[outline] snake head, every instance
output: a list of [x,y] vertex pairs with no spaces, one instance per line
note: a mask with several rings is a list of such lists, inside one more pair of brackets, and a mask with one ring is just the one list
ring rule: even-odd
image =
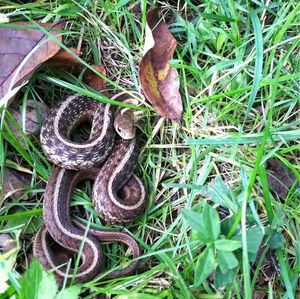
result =
[[135,137],[135,133],[136,131],[134,125],[134,115],[132,111],[124,109],[125,110],[121,110],[116,114],[114,122],[114,126],[116,131],[122,139],[131,139]]

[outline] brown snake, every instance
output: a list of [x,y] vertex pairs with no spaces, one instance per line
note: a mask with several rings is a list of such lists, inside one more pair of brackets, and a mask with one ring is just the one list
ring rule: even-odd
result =
[[[113,126],[114,110],[111,105],[98,102],[90,98],[79,95],[73,95],[52,109],[41,130],[41,141],[43,150],[50,161],[59,166],[54,171],[47,185],[43,204],[45,224],[40,230],[36,236],[33,248],[34,255],[38,257],[46,269],[55,268],[57,280],[61,282],[65,279],[71,279],[74,273],[71,269],[67,275],[66,265],[59,267],[62,263],[52,246],[53,240],[65,249],[65,253],[70,252],[78,252],[83,243],[81,255],[81,263],[77,270],[75,277],[75,282],[86,282],[97,276],[103,263],[103,255],[99,242],[121,242],[128,246],[133,254],[133,258],[137,258],[140,254],[138,244],[130,235],[124,232],[89,229],[85,238],[85,226],[71,219],[70,202],[72,193],[79,182],[86,179],[94,180],[92,200],[95,208],[107,222],[125,224],[139,217],[145,208],[145,189],[140,179],[132,173],[138,156],[138,149],[134,138],[126,140],[116,136]],[[87,120],[92,122],[90,137],[87,141],[77,144],[70,140],[70,133],[79,125]],[[125,268],[111,272],[105,277],[117,277],[129,275],[136,269],[138,263],[135,261]],[[121,121],[120,126],[127,123]]]

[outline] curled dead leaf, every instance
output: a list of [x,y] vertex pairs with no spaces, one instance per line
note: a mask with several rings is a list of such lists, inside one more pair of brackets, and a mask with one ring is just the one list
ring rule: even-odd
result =
[[[49,107],[45,104],[41,102],[37,102],[37,107],[35,107],[35,102],[32,100],[28,100],[27,103],[26,107],[25,124],[25,134],[33,134],[39,131],[41,123],[45,120],[47,115],[49,111]],[[13,108],[9,108],[9,111],[20,127],[22,127],[22,113],[21,108],[20,106],[19,110]],[[13,132],[16,137],[20,137],[23,135],[22,134],[19,129],[15,127],[11,122],[10,126]],[[39,124],[39,120],[40,118],[40,122]]]
[[[67,68],[75,66],[80,66],[81,64],[81,62],[79,60],[66,50],[64,49],[60,49],[52,58],[47,61],[47,64],[52,67],[60,67]],[[71,47],[68,49],[78,56],[82,56],[82,52],[72,47]]]
[[[89,69],[87,69],[84,75],[85,81],[86,83],[97,91],[101,91],[105,89],[106,87],[106,81],[95,73]],[[91,65],[92,69],[93,68],[100,73],[106,76],[106,71],[103,65]]]
[[[16,90],[27,82],[35,70],[44,62],[55,55],[60,50],[60,46],[53,40],[48,38],[48,36],[42,31],[33,27],[30,23],[24,22],[19,22],[14,24],[17,28],[0,26],[0,66],[1,70],[0,75],[0,107],[9,104],[9,100],[15,95]],[[61,30],[63,22],[42,24],[43,27],[49,29],[50,34],[56,37],[60,42],[62,38],[59,34],[59,30]]]
[[147,24],[151,30],[146,37],[145,45],[148,50],[142,59],[139,66],[139,77],[141,82],[141,86],[147,98],[153,106],[157,113],[166,118],[174,120],[180,121],[182,113],[182,100],[179,91],[179,80],[177,79],[178,73],[175,68],[170,67],[169,61],[173,58],[173,54],[177,45],[176,40],[170,32],[167,25],[159,19],[159,9],[155,9],[147,12]]
[[[11,168],[6,168],[5,171],[3,179],[3,184],[1,189],[2,199],[4,200],[10,197],[16,198],[21,195],[28,189],[31,184],[31,177],[29,174],[22,172],[16,170]],[[27,200],[29,196],[25,195],[24,194],[23,200]]]

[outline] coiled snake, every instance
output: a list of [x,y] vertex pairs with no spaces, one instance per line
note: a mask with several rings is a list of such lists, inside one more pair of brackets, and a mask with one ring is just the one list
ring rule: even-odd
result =
[[[66,265],[61,266],[61,256],[66,263],[66,254],[70,252],[79,252],[82,245],[81,262],[75,276],[75,282],[86,282],[98,275],[103,262],[103,254],[98,241],[123,243],[131,249],[134,259],[140,255],[139,247],[135,240],[128,234],[124,232],[90,229],[85,237],[85,228],[83,224],[71,218],[70,207],[70,199],[72,193],[79,182],[86,179],[94,180],[92,200],[96,211],[100,213],[103,219],[108,222],[125,224],[139,217],[145,208],[145,189],[140,179],[133,172],[138,155],[138,149],[135,139],[124,139],[115,136],[114,123],[114,107],[97,101],[87,97],[77,94],[70,97],[52,109],[42,127],[41,134],[41,142],[43,150],[48,159],[57,165],[47,185],[43,203],[45,224],[39,231],[35,239],[33,249],[34,255],[38,257],[45,268],[55,268],[55,273],[58,281],[62,282],[65,278],[71,279],[74,273],[72,269],[67,273]],[[82,123],[88,121],[92,123],[91,133],[88,140],[79,144],[70,140],[70,133]],[[107,277],[117,277],[129,275],[136,269],[138,263],[135,261],[125,268],[111,272]],[[55,252],[53,241],[59,244],[60,253]],[[120,117],[119,126],[126,126],[126,118],[123,122]]]

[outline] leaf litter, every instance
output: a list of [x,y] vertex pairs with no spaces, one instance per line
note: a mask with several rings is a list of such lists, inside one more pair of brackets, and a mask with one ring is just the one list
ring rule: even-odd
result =
[[177,69],[171,67],[169,62],[173,57],[177,42],[170,32],[166,23],[162,21],[159,15],[159,9],[152,9],[147,14],[147,24],[150,29],[146,36],[145,47],[147,51],[141,61],[139,67],[139,75],[141,86],[147,98],[154,108],[157,113],[163,117],[180,122],[182,115],[182,100],[179,91],[179,82]]
[[[0,26],[0,63],[1,67],[0,80],[0,107],[9,104],[16,91],[27,82],[38,67],[47,60],[55,55],[60,50],[60,46],[53,40],[49,39],[43,31],[34,29],[29,23],[23,22],[17,22],[19,23],[14,23],[12,27]],[[62,40],[62,36],[58,34],[62,28],[63,22],[59,22],[57,23],[53,23],[41,24],[44,28],[49,30],[49,33],[54,36],[60,41]],[[18,25],[18,28],[13,27]]]

